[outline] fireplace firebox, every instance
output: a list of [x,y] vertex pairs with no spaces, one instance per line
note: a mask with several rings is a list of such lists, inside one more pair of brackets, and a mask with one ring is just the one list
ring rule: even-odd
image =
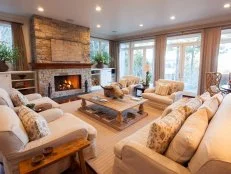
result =
[[63,91],[75,89],[81,89],[81,75],[62,75],[58,76],[54,76],[54,79],[55,91]]

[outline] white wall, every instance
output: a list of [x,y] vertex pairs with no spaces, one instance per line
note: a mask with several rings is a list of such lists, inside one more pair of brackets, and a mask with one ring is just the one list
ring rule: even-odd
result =
[[0,20],[3,20],[12,22],[16,22],[23,23],[23,30],[25,41],[26,48],[27,54],[27,58],[29,63],[30,63],[32,59],[31,58],[31,48],[30,44],[31,46],[30,39],[30,27],[29,18],[27,17],[13,15],[5,13],[0,12]]

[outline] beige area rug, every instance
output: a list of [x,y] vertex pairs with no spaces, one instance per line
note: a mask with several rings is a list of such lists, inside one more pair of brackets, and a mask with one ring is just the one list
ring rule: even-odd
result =
[[161,115],[162,111],[151,107],[144,104],[144,108],[147,113],[148,111],[148,116],[142,119],[141,120],[122,131],[117,131],[114,129],[98,121],[97,120],[86,115],[77,110],[80,106],[81,104],[81,100],[77,100],[79,101],[75,101],[67,103],[62,104],[61,107],[64,111],[65,112],[71,113],[90,124],[96,128],[97,130],[97,157],[94,159],[89,160],[88,163],[98,174],[111,174],[114,161],[114,145],[122,139],[130,135],[146,125],[146,124],[155,119]]

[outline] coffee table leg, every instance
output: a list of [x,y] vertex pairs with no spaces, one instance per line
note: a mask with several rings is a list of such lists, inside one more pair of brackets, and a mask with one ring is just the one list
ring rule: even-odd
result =
[[123,117],[121,112],[118,112],[116,119],[119,123],[122,123],[123,121]]
[[82,108],[85,108],[86,106],[86,100],[84,99],[82,99],[82,103],[81,104]]
[[83,152],[81,149],[78,153],[80,164],[82,172],[82,174],[87,174],[87,171],[84,158],[83,153]]
[[139,113],[142,114],[144,113],[144,109],[143,104],[140,104],[139,109]]

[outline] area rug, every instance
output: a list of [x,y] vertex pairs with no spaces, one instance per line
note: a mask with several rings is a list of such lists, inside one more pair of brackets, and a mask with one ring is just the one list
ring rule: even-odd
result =
[[61,104],[61,109],[63,109],[65,113],[66,112],[71,113],[77,117],[85,121],[95,127],[97,131],[97,157],[94,159],[89,160],[88,163],[98,174],[111,174],[112,172],[113,165],[114,159],[114,145],[121,140],[126,137],[137,131],[139,129],[143,127],[147,124],[161,115],[162,111],[146,105],[144,105],[144,109],[148,114],[148,116],[142,119],[141,120],[122,131],[117,131],[114,129],[98,121],[93,118],[91,118],[78,110],[78,109],[81,105],[81,100],[77,100],[79,101],[75,101],[67,103]]

